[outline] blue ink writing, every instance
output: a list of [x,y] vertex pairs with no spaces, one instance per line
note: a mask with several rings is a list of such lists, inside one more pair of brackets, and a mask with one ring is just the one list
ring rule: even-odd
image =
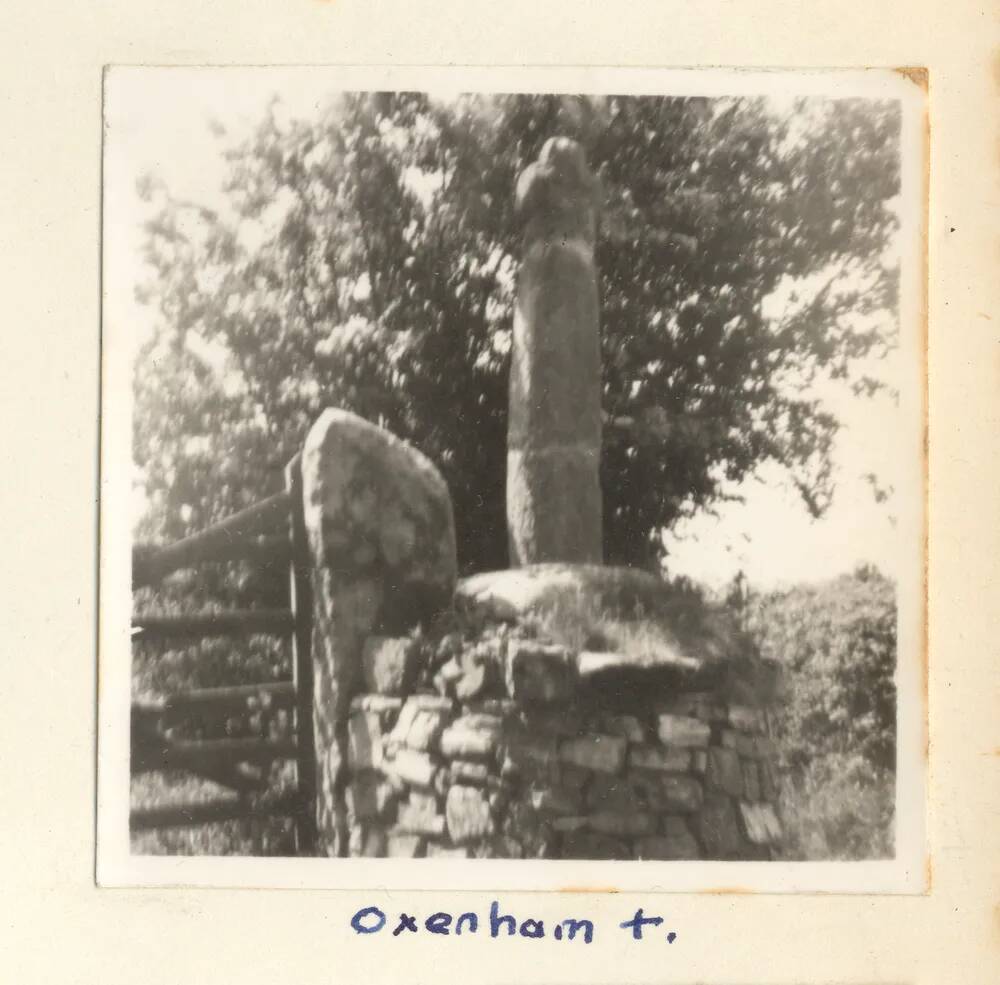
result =
[[[545,920],[532,916],[522,918],[502,910],[499,901],[493,900],[487,917],[490,938],[538,940],[549,936],[557,941],[592,943],[596,934],[594,922],[588,919],[573,917],[550,921],[548,929]],[[424,932],[439,936],[477,935],[480,927],[479,915],[472,911],[460,913],[457,917],[446,911],[437,911],[424,918],[401,911],[391,932],[392,938]],[[357,911],[350,920],[351,928],[358,934],[368,935],[381,933],[387,926],[388,918],[378,906],[367,906]],[[619,924],[619,928],[628,932],[633,940],[640,941],[650,938],[644,931],[659,927],[665,922],[661,916],[647,916],[640,907],[632,917]],[[665,933],[667,943],[673,943],[678,937],[675,931]]]
[[[358,911],[353,917],[350,924],[357,934],[369,934],[376,933],[382,929],[386,922],[386,916],[380,909],[374,906],[370,906]],[[370,917],[374,917],[376,921],[375,925],[366,924],[365,920]]]
[[415,933],[417,933],[416,918],[402,912],[399,917],[399,923],[393,931],[393,936],[397,936],[405,930]]
[[641,906],[636,912],[632,919],[624,922],[620,925],[622,929],[627,929],[631,928],[632,934],[634,940],[643,940],[643,926],[660,926],[663,922],[663,917],[645,917]]

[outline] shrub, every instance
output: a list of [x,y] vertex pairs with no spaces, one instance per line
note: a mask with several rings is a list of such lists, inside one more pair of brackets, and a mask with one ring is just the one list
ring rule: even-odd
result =
[[777,702],[774,725],[784,776],[783,810],[789,833],[789,858],[871,858],[892,855],[896,744],[896,604],[894,583],[871,567],[864,567],[827,583],[749,597],[743,616],[763,655],[777,661],[783,669],[781,699]]

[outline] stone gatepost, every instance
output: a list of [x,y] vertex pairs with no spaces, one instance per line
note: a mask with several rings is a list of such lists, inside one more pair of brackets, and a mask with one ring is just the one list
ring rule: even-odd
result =
[[406,442],[346,411],[328,408],[312,428],[304,444],[301,467],[304,522],[312,566],[313,612],[314,729],[317,765],[316,818],[321,851],[331,855],[347,854],[347,828],[345,802],[347,730],[351,699],[362,689],[362,654],[366,640],[373,635],[399,636],[451,603],[457,575],[456,546],[452,506],[447,486],[434,465]]
[[514,318],[511,366],[507,468],[507,514],[511,566],[541,562],[602,563],[602,502],[599,478],[601,439],[601,364],[598,316],[599,308],[594,249],[600,195],[598,182],[587,166],[581,146],[566,137],[547,140],[537,160],[526,169],[517,183],[516,208],[524,224],[523,253]]

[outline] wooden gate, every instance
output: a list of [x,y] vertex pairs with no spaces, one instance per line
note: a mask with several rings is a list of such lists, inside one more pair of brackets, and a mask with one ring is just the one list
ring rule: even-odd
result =
[[[297,853],[310,855],[315,849],[315,757],[312,722],[312,609],[310,564],[302,512],[300,459],[297,455],[285,470],[285,490],[194,535],[167,546],[137,545],[133,550],[133,590],[154,585],[171,572],[208,563],[244,561],[287,564],[290,572],[288,608],[235,610],[176,616],[145,612],[132,615],[133,639],[150,642],[266,634],[287,640],[291,648],[292,680],[177,692],[156,703],[134,703],[131,710],[131,774],[180,769],[233,790],[237,797],[130,811],[130,831],[198,825],[235,819],[286,816],[294,818]],[[261,737],[179,740],[170,736],[172,726],[194,715],[216,721],[262,710],[267,713],[284,710],[292,715],[293,739]],[[291,793],[275,793],[268,788],[268,766],[278,760],[295,761],[295,786]]]

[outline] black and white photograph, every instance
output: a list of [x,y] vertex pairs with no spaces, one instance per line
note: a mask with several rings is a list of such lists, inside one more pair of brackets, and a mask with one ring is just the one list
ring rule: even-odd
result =
[[925,408],[923,88],[901,72],[376,71],[260,68],[108,68],[104,82],[99,877],[106,884],[456,886],[555,888],[601,872],[602,885],[688,891],[733,881],[766,891],[914,891],[924,878],[925,620]]

